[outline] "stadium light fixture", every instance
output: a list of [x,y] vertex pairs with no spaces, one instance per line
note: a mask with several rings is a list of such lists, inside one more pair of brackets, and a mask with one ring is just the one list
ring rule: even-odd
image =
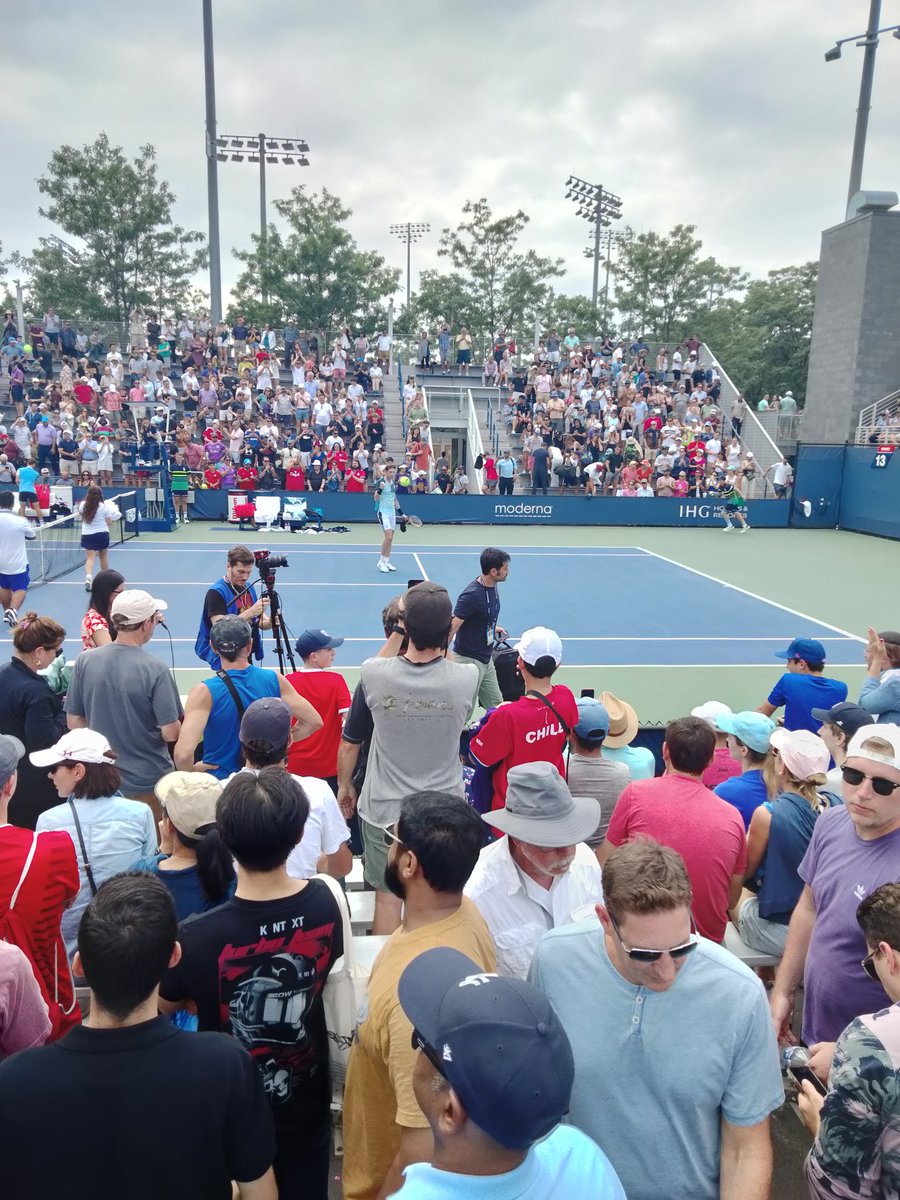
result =
[[389,225],[389,232],[399,238],[406,243],[407,251],[407,309],[409,308],[411,295],[411,244],[421,239],[425,234],[430,232],[430,224],[426,222],[408,222],[398,223]]

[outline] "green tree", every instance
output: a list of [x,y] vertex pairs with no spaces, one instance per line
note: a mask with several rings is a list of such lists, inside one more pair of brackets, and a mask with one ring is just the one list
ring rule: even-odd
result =
[[159,178],[155,147],[143,145],[134,159],[129,161],[122,147],[112,145],[104,132],[91,144],[78,148],[66,144],[54,151],[45,175],[37,180],[39,191],[48,198],[47,207],[38,210],[68,235],[82,240],[82,249],[74,252],[54,239],[43,238],[29,257],[18,260],[29,276],[29,304],[37,312],[49,304],[73,317],[126,323],[129,311],[137,304],[177,310],[190,293],[192,277],[207,263],[203,235],[175,224],[171,213],[176,199],[168,184]]
[[741,302],[730,301],[711,314],[703,327],[704,340],[715,350],[735,384],[750,401],[757,402],[764,393],[792,391],[799,404],[804,402],[817,277],[818,263],[806,263],[770,271],[765,279],[751,281]]
[[678,224],[666,236],[651,232],[637,234],[630,227],[624,231],[613,272],[617,281],[616,306],[621,315],[623,328],[630,334],[642,334],[665,343],[677,342],[701,325],[705,319],[726,297],[742,291],[747,285],[747,276],[740,268],[724,266],[711,257],[701,255],[703,242],[695,236],[696,226]]
[[253,236],[253,249],[233,253],[245,265],[235,287],[235,301],[228,312],[232,316],[242,313],[250,319],[278,322],[288,316],[296,320],[301,328],[329,332],[347,325],[372,328],[370,321],[386,326],[386,315],[382,304],[399,286],[400,270],[388,267],[381,255],[360,249],[345,226],[353,212],[324,187],[321,193],[309,193],[303,185],[294,188],[288,198],[275,200],[274,208],[287,227],[285,233],[270,223],[264,245],[258,235]]
[[464,219],[455,230],[443,229],[438,254],[449,259],[454,269],[454,275],[442,277],[454,280],[454,286],[463,289],[467,304],[459,323],[465,323],[474,333],[490,336],[499,329],[512,330],[522,335],[533,322],[534,313],[542,310],[550,291],[550,280],[563,274],[563,260],[541,257],[532,249],[519,249],[517,244],[530,218],[521,210],[507,216],[495,217],[486,199],[482,198],[463,205]]
[[584,295],[575,295],[569,296],[552,293],[544,307],[543,327],[544,333],[555,327],[562,336],[570,326],[574,326],[581,340],[591,339],[608,330],[611,322],[611,305],[604,303],[602,296],[598,298],[598,312],[594,312],[591,297]]

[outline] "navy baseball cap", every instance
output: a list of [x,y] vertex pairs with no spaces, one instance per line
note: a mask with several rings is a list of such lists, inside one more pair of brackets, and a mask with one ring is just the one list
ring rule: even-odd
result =
[[568,1037],[545,995],[523,980],[483,973],[477,964],[455,949],[440,947],[425,951],[408,965],[399,979],[398,994],[402,1008],[427,1050],[428,1059],[455,1090],[472,1122],[500,1145],[522,1150],[549,1133],[568,1111],[574,1076],[574,1060]]
[[841,702],[826,710],[817,708],[811,709],[811,714],[815,720],[836,725],[847,734],[848,739],[854,735],[858,729],[875,724],[875,717],[859,705],[852,702]]
[[297,653],[302,659],[319,650],[336,648],[343,644],[344,638],[334,638],[324,630],[306,630],[298,637],[295,647]]
[[808,663],[820,663],[826,660],[825,648],[820,641],[809,638],[795,638],[790,644],[786,650],[775,653],[775,657],[782,659],[801,659]]

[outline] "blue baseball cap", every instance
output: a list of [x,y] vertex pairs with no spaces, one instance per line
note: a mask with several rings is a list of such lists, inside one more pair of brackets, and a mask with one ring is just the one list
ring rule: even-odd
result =
[[574,732],[581,741],[596,747],[600,745],[609,732],[610,721],[608,711],[602,703],[594,698],[588,697],[582,697],[577,701],[578,715],[578,720],[574,727]]
[[550,1132],[568,1111],[574,1076],[574,1060],[568,1038],[546,995],[522,980],[484,973],[476,963],[453,948],[439,947],[424,951],[407,966],[399,979],[398,994],[402,1008],[427,1050],[428,1059],[455,1090],[472,1122],[494,1140],[507,1148],[524,1149]]
[[797,658],[809,663],[823,663],[826,659],[825,649],[820,641],[809,638],[795,638],[790,644],[786,650],[775,653],[775,657],[787,660]]
[[295,647],[297,653],[302,659],[319,650],[336,648],[343,644],[344,638],[334,638],[324,630],[306,630],[298,637]]
[[734,736],[756,753],[766,753],[769,748],[771,735],[776,727],[775,722],[763,714],[755,711],[743,711],[736,713],[721,713],[715,719],[715,727],[720,731]]

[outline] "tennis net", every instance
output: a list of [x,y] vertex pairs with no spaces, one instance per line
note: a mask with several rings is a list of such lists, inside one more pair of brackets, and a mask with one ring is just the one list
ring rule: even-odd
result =
[[[35,530],[35,538],[26,542],[31,588],[49,582],[81,568],[85,560],[85,553],[81,546],[81,519],[76,513],[41,524]],[[115,504],[121,515],[110,524],[110,546],[114,547],[138,536],[140,515],[137,505],[137,491],[128,491],[106,498]]]

